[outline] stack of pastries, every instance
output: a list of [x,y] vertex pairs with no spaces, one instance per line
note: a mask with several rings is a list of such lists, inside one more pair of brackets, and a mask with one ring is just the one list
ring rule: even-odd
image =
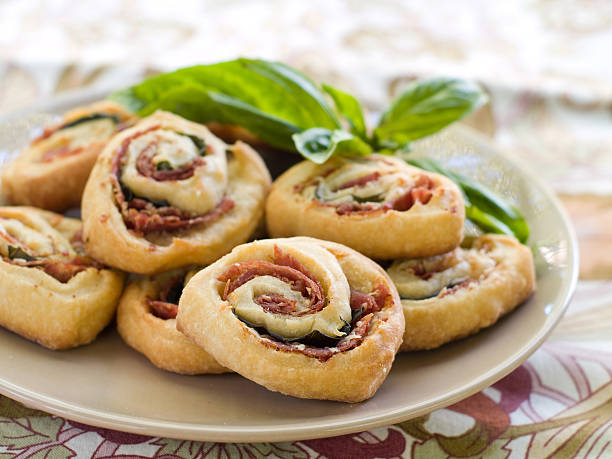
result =
[[[89,343],[114,317],[123,340],[161,369],[182,374],[237,373],[269,389],[297,397],[358,402],[372,397],[388,374],[398,351],[432,349],[487,327],[529,297],[535,287],[533,263],[529,249],[508,236],[484,235],[467,243],[462,239],[465,216],[462,193],[450,179],[415,168],[394,157],[374,154],[363,158],[334,158],[319,166],[306,160],[285,171],[273,184],[264,162],[255,150],[240,140],[229,146],[204,126],[160,110],[143,120],[113,104],[102,102],[67,113],[61,123],[48,127],[2,174],[3,197],[14,206],[0,207],[0,325],[51,349],[65,349]],[[50,212],[65,210],[80,204],[83,222]]]

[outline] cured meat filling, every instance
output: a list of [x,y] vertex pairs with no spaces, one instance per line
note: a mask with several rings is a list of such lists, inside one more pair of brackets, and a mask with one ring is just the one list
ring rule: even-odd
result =
[[2,260],[6,262],[17,266],[37,268],[42,270],[62,283],[66,283],[73,277],[80,272],[92,267],[99,269],[105,269],[103,265],[88,257],[80,254],[82,251],[82,244],[80,232],[76,233],[70,242],[73,248],[78,253],[74,257],[63,260],[50,257],[40,257],[32,253],[30,249],[22,244],[16,238],[0,231],[0,237],[4,238],[8,243],[8,251],[6,256],[2,256]]
[[448,253],[424,258],[395,260],[387,270],[389,275],[396,286],[402,300],[422,300],[435,297],[442,298],[483,279],[495,268],[496,262],[483,250],[458,248]]
[[32,142],[33,145],[71,128],[79,127],[64,136],[60,135],[57,141],[52,141],[52,145],[43,153],[40,159],[41,162],[49,162],[62,158],[78,154],[90,148],[100,150],[107,139],[115,133],[124,129],[128,126],[121,122],[117,115],[104,113],[94,113],[69,122],[52,127],[46,127],[42,134]]
[[295,302],[277,294],[261,295],[255,298],[255,302],[260,305],[268,312],[281,312],[296,315],[302,315],[320,311],[325,305],[324,293],[321,285],[300,262],[290,255],[285,253],[275,245],[274,250],[274,262],[262,261],[251,261],[233,264],[217,279],[226,284],[222,297],[225,301],[231,292],[256,277],[266,275],[275,277],[291,286],[292,290],[297,291],[310,300],[309,309],[296,313]]
[[[425,205],[432,199],[435,184],[430,177],[425,174],[420,174],[407,180],[396,173],[387,173],[376,171],[367,173],[357,178],[353,178],[343,183],[331,185],[325,178],[332,176],[334,171],[328,171],[308,182],[294,187],[295,191],[301,193],[314,186],[314,200],[318,204],[335,208],[337,215],[365,215],[376,212],[385,212],[390,210],[401,211],[408,211],[417,203]],[[399,194],[396,190],[401,190]]]
[[[296,259],[275,246],[272,262],[260,260],[236,263],[227,268],[217,279],[225,284],[221,299],[226,300],[231,292],[258,276],[273,276],[290,285],[291,289],[298,292],[309,300],[309,309],[297,312],[295,301],[278,294],[262,294],[253,299],[268,313],[301,316],[319,311],[325,307],[325,295],[320,282]],[[350,323],[346,323],[344,336],[330,345],[320,345],[307,344],[293,340],[284,340],[279,336],[269,334],[265,328],[253,326],[259,333],[265,345],[280,351],[295,352],[323,361],[327,360],[337,353],[347,351],[360,345],[367,334],[374,314],[383,308],[387,299],[391,294],[385,284],[379,283],[372,294],[363,293],[351,288],[350,305],[353,317]]]
[[[122,165],[131,141],[149,132],[159,129],[159,124],[130,136],[123,141],[113,161],[111,177],[115,198],[127,228],[139,235],[144,235],[155,232],[172,231],[190,228],[197,225],[212,223],[234,208],[235,202],[228,198],[223,198],[214,209],[203,215],[192,215],[177,208],[164,201],[154,201],[144,198],[135,196],[128,188],[122,185],[120,178]],[[137,162],[137,170],[144,176],[157,181],[183,180],[193,176],[195,168],[203,164],[204,159],[199,157],[188,164],[176,169],[159,169],[158,165],[153,163],[154,143],[139,154]]]
[[154,315],[162,319],[175,319],[178,313],[178,303],[184,286],[185,278],[185,273],[175,276],[166,283],[160,291],[158,299],[152,299],[149,297],[146,298],[146,302]]

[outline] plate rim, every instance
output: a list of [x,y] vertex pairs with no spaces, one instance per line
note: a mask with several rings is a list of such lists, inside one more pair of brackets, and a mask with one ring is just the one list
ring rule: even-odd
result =
[[[0,393],[26,405],[67,419],[97,427],[143,435],[201,441],[230,442],[263,442],[296,441],[337,436],[394,424],[446,407],[464,399],[503,378],[526,360],[541,346],[564,315],[575,293],[579,271],[579,254],[576,232],[563,206],[550,187],[520,161],[507,155],[488,138],[471,127],[461,124],[452,127],[464,131],[477,142],[492,144],[495,152],[503,157],[543,193],[561,219],[568,236],[568,258],[569,280],[564,281],[565,287],[561,306],[556,315],[548,316],[541,330],[509,357],[475,379],[471,384],[459,388],[432,401],[364,417],[348,420],[328,421],[297,426],[270,425],[255,429],[251,426],[235,426],[185,423],[149,419],[132,416],[111,414],[95,409],[85,408],[22,388],[0,377]],[[0,116],[0,124],[16,120],[31,114],[49,112],[61,107],[86,103],[105,96],[116,87],[96,87],[73,90],[9,112]]]

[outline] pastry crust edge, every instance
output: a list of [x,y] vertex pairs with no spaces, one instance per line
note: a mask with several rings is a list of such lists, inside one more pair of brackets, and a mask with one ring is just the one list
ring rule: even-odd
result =
[[264,344],[258,333],[240,321],[233,313],[228,303],[221,300],[217,290],[209,286],[210,278],[216,278],[227,266],[228,255],[195,275],[186,286],[180,301],[176,327],[209,352],[223,365],[270,390],[301,398],[334,400],[353,403],[365,400],[373,396],[389,373],[403,335],[404,321],[398,294],[387,274],[373,261],[347,247],[331,242],[304,237],[296,237],[291,240],[317,243],[336,253],[354,255],[387,285],[391,296],[384,309],[376,314],[366,337],[360,345],[348,351],[337,353],[325,362],[297,353],[274,349]]
[[130,282],[121,297],[117,311],[117,329],[123,340],[131,347],[145,356],[156,366],[164,370],[184,375],[207,374],[217,374],[231,371],[217,363],[211,355],[193,343],[184,335],[176,329],[176,319],[161,319],[152,314],[146,302],[147,297],[156,297],[161,287],[158,280],[150,278],[140,278]]

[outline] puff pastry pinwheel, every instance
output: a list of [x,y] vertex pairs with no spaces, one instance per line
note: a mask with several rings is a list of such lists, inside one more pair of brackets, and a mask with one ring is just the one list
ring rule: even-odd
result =
[[291,168],[275,181],[266,204],[266,221],[271,237],[310,236],[342,243],[374,259],[391,259],[405,257],[427,256],[446,252],[456,247],[461,242],[465,215],[463,198],[457,186],[445,177],[410,166],[398,158],[376,155],[363,158],[335,158],[321,165],[305,161]]
[[484,235],[474,240],[470,248],[458,248],[446,254],[426,258],[399,260],[393,262],[387,271],[399,291],[405,316],[406,326],[401,351],[416,350],[436,348],[446,343],[472,334],[495,323],[501,316],[509,312],[529,297],[535,288],[534,266],[531,251],[512,237],[500,235]]
[[194,344],[184,335],[176,329],[176,317],[178,310],[178,302],[185,284],[197,270],[178,269],[151,277],[141,277],[130,282],[121,298],[117,312],[117,328],[124,341],[133,348],[145,355],[154,365],[165,370],[181,374],[198,374],[221,373],[229,371],[217,363],[206,351]]
[[2,176],[2,193],[8,203],[21,205],[29,205],[59,212],[79,205],[87,179],[98,155],[111,137],[117,132],[133,124],[136,118],[117,104],[110,102],[99,102],[92,105],[75,109],[65,114],[61,122],[52,126],[47,126],[42,134],[31,142],[29,146],[11,163],[4,170]]
[[82,210],[84,225],[84,239],[88,252],[96,258],[114,267],[141,274],[152,274],[191,264],[208,264],[247,240],[262,218],[264,203],[270,184],[270,176],[262,160],[253,149],[241,142],[228,146],[209,132],[205,126],[191,122],[172,114],[159,111],[116,136],[109,142],[99,157],[85,189]]
[[66,349],[91,342],[113,317],[123,286],[123,274],[108,269],[83,254],[80,221],[30,207],[0,207],[0,321],[0,325],[51,349]]
[[356,402],[370,398],[386,378],[401,340],[404,328],[404,318],[396,291],[385,272],[377,264],[353,250],[340,244],[303,237],[283,239],[268,239],[238,246],[232,252],[196,274],[185,287],[179,303],[177,328],[210,353],[219,363],[272,390],[297,397]]

